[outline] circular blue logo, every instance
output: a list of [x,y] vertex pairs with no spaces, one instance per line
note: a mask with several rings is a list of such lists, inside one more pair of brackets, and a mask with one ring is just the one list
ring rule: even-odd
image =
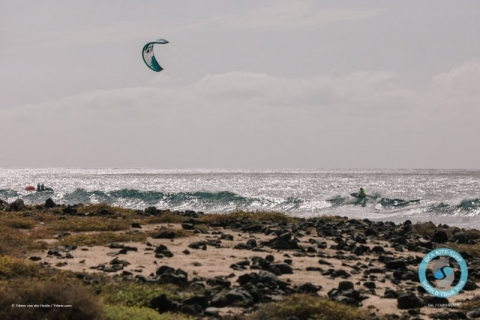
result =
[[[453,296],[459,293],[465,285],[468,277],[468,268],[466,263],[462,256],[454,250],[446,248],[441,248],[430,251],[423,259],[418,270],[420,282],[424,289],[430,294],[437,297],[441,297],[445,298]],[[461,274],[459,282],[453,288],[445,289],[438,289],[441,288],[449,288],[455,279],[455,275],[454,270],[450,267],[450,263],[448,257],[452,258],[457,261],[460,267]],[[432,272],[436,281],[436,287],[433,287],[428,281],[426,275],[428,265],[435,257],[441,257],[433,263]]]

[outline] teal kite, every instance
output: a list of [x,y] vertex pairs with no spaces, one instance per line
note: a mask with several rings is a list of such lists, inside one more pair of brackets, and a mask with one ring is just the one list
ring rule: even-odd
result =
[[143,54],[143,59],[146,65],[152,70],[156,72],[159,72],[163,70],[163,69],[159,64],[156,59],[154,55],[154,45],[157,44],[166,44],[170,43],[167,40],[163,39],[158,39],[154,41],[148,43],[143,47],[142,56]]

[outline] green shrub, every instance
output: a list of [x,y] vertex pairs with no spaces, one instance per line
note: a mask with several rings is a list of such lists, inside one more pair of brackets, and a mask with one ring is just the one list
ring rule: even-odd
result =
[[109,320],[187,320],[194,319],[181,314],[166,313],[160,314],[154,310],[150,308],[140,307],[131,307],[119,305],[105,305],[106,318]]
[[261,320],[266,319],[270,319],[274,320],[279,319],[286,319],[290,317],[295,316],[302,320],[352,320],[367,316],[366,312],[357,308],[345,305],[341,303],[316,296],[301,294],[296,294],[288,297],[284,300],[274,303],[266,304],[261,306],[258,311],[248,317],[244,316],[236,316],[235,319]]
[[101,296],[105,303],[113,305],[124,305],[130,307],[148,307],[151,300],[155,297],[164,294],[171,300],[179,300],[180,296],[174,293],[177,288],[173,285],[156,285],[137,283],[125,283],[127,284],[118,283],[116,284],[110,284],[103,286]]

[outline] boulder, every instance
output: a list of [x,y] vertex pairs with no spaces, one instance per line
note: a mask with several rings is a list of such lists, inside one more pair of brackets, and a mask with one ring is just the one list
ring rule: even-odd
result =
[[444,243],[448,241],[448,237],[446,232],[445,231],[440,229],[436,229],[433,236],[432,241],[432,242],[439,243]]
[[470,239],[468,235],[469,234],[467,234],[463,232],[459,231],[459,232],[454,233],[452,237],[451,236],[450,241],[455,242],[456,242],[459,244],[468,244],[468,243]]
[[389,260],[385,265],[386,268],[389,269],[404,269],[406,268],[406,264],[404,261],[400,260]]
[[26,208],[26,207],[23,200],[21,199],[16,199],[15,201],[8,205],[5,209],[5,211],[18,211],[25,210]]
[[176,308],[175,304],[167,298],[165,294],[163,294],[159,296],[154,298],[150,301],[150,308],[152,308],[160,313],[166,313],[164,312],[174,311]]
[[174,239],[175,237],[175,233],[172,231],[161,231],[152,236],[152,238],[157,239]]
[[48,198],[45,202],[45,207],[48,208],[52,208],[56,206],[55,202],[50,198]]
[[424,306],[424,304],[415,294],[411,293],[409,294],[404,294],[398,297],[397,300],[397,305],[398,309],[405,309],[420,308]]

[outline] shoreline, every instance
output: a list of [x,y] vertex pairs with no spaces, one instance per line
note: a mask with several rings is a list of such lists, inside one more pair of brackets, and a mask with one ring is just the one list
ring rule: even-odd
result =
[[[164,311],[192,314],[192,310],[214,318],[227,318],[232,314],[255,313],[263,306],[283,301],[296,294],[304,294],[351,306],[363,312],[368,319],[381,319],[403,314],[425,320],[434,313],[451,314],[463,309],[427,307],[440,302],[421,289],[417,274],[418,266],[423,256],[435,248],[448,247],[473,251],[460,251],[470,268],[475,268],[480,262],[475,250],[479,247],[480,231],[459,229],[431,223],[415,224],[405,221],[401,224],[351,219],[341,217],[293,218],[280,213],[259,213],[240,212],[228,214],[202,214],[194,211],[174,212],[151,207],[141,211],[101,205],[58,206],[51,203],[31,207],[21,206],[9,212],[0,211],[0,214],[26,216],[34,220],[42,215],[49,215],[49,219],[37,223],[31,230],[49,229],[49,238],[35,240],[45,243],[43,250],[29,250],[24,256],[43,268],[65,270],[91,277],[107,275],[116,282],[148,283],[177,286],[183,290],[195,292],[196,302],[163,298],[162,303],[155,304],[159,299],[148,301]],[[477,273],[469,277],[469,281],[462,292],[442,303],[461,306],[464,299],[471,299],[480,292],[475,283]],[[114,240],[116,235],[126,241],[111,241],[104,239],[102,244],[85,241],[108,234]],[[91,227],[78,226],[89,221],[96,221]],[[97,230],[103,222],[107,223],[105,230]],[[146,236],[140,240],[131,240],[141,235]]]

